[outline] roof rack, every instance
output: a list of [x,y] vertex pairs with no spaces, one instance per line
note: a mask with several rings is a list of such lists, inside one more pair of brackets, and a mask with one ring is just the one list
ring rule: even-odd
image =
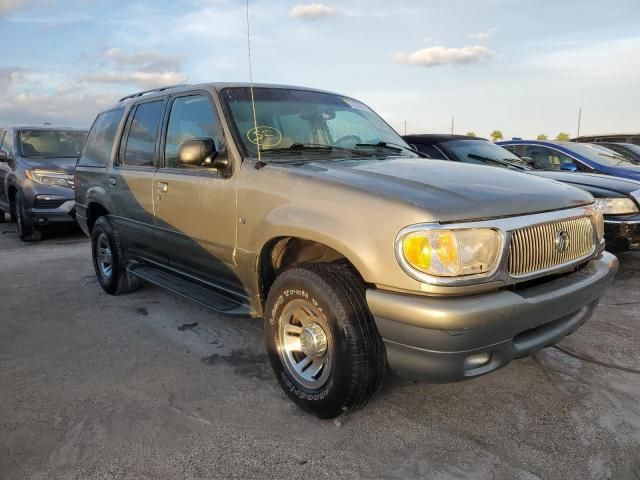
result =
[[130,95],[128,95],[119,99],[118,102],[119,103],[127,99],[138,97],[146,94],[156,92],[160,92],[168,89],[186,86],[190,85],[188,84],[175,84],[177,85],[173,85],[156,88],[138,92]]

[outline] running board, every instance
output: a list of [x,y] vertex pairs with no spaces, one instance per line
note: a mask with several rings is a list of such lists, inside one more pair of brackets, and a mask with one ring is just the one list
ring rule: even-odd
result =
[[221,292],[215,291],[202,285],[166,271],[150,266],[138,264],[134,264],[127,269],[129,273],[144,281],[158,286],[190,300],[214,311],[228,315],[246,316],[251,314],[251,309],[248,305],[230,297]]

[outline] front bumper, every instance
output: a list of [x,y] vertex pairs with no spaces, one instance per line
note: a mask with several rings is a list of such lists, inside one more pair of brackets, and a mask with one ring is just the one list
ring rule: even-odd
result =
[[75,223],[75,198],[73,189],[54,186],[45,186],[30,181],[26,181],[21,185],[21,189],[24,200],[26,212],[25,220],[29,225],[38,226],[46,226],[54,224]]
[[555,343],[581,326],[592,314],[599,300],[618,269],[618,260],[611,254],[606,252],[599,258],[593,260],[576,272],[541,283],[515,290],[504,289],[481,294],[458,297],[431,297],[401,294],[373,289],[367,290],[367,301],[386,347],[389,365],[394,372],[405,377],[434,382],[449,382],[462,380],[490,372],[506,365],[513,359],[525,356]]
[[605,216],[605,234],[606,248],[611,251],[619,251],[636,250],[640,249],[640,214],[635,215],[617,216]]

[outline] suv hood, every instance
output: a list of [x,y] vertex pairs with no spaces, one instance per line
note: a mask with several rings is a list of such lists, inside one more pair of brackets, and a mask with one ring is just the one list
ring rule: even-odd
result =
[[47,158],[37,159],[25,158],[25,166],[28,168],[63,170],[66,174],[74,175],[76,168],[77,158]]
[[431,160],[427,161],[421,158],[391,157],[383,159],[350,160],[326,162],[311,162],[295,168],[315,176],[330,177],[335,181],[385,196],[394,197],[424,208],[433,215],[433,219],[442,222],[453,222],[504,217],[570,208],[593,203],[593,197],[585,191],[553,181],[495,167],[465,164],[448,161]]

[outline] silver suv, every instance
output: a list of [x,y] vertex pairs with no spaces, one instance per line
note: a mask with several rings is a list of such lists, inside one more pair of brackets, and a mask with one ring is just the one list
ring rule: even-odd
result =
[[298,87],[217,83],[163,89],[131,95],[97,117],[79,161],[76,177],[78,223],[91,238],[95,272],[104,291],[115,295],[135,290],[141,281],[153,283],[221,312],[264,318],[266,348],[278,383],[297,405],[325,419],[364,405],[379,388],[387,365],[402,376],[437,382],[471,379],[554,343],[575,330],[589,318],[617,268],[617,259],[604,251],[602,216],[590,194],[558,182],[489,167],[440,161],[425,162],[397,133],[361,101],[341,95]]

